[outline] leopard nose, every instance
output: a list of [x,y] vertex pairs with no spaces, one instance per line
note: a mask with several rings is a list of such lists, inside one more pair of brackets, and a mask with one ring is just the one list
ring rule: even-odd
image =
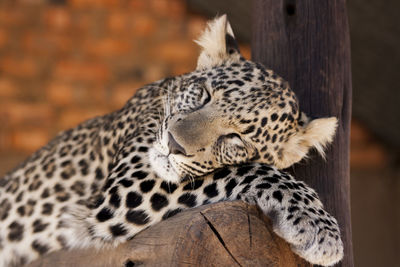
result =
[[180,145],[178,143],[170,132],[168,132],[168,144],[169,152],[172,154],[179,154],[186,155],[186,152],[184,148]]

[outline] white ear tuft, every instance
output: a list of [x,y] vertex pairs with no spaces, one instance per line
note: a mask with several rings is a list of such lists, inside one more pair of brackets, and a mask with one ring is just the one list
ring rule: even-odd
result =
[[315,119],[308,122],[308,118],[303,113],[304,117],[301,119],[306,123],[303,129],[302,129],[297,133],[289,139],[282,149],[281,157],[278,162],[275,163],[276,167],[281,169],[286,168],[301,160],[306,157],[308,152],[310,148],[314,147],[324,158],[325,156],[324,150],[326,146],[332,142],[337,126],[337,120],[335,117]]
[[[236,43],[232,29],[227,19],[227,15],[223,15],[217,18],[212,21],[208,22],[207,27],[199,38],[199,39],[195,41],[202,49],[198,59],[197,65],[197,69],[203,69],[219,65],[228,60],[236,61],[240,59],[240,55],[239,50]],[[232,47],[226,47],[229,46],[234,46]]]
[[333,117],[329,118],[325,118],[315,119],[310,122],[306,125],[304,134],[303,138],[305,142],[309,147],[313,147],[325,158],[324,148],[325,150],[326,146],[332,142],[337,126],[337,118]]

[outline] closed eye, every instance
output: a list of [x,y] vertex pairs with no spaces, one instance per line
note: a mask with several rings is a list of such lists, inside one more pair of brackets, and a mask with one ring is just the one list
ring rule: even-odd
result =
[[203,93],[201,99],[201,104],[196,107],[191,109],[191,112],[198,110],[202,108],[211,101],[211,96],[210,92],[206,89],[205,85],[202,86]]
[[233,138],[237,138],[241,140],[241,138],[239,134],[235,133],[231,133],[223,136],[226,138],[233,139]]
[[203,106],[210,102],[211,100],[211,95],[209,91],[205,88],[204,87],[204,91],[205,91],[207,96],[206,97],[206,98],[203,102]]
[[218,145],[219,144],[223,143],[222,142],[231,144],[232,145],[244,145],[243,141],[240,136],[239,134],[235,133],[228,133],[230,134],[220,136],[217,140]]

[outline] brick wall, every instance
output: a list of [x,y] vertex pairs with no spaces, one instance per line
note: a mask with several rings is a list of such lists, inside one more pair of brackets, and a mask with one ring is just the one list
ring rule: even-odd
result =
[[[52,4],[45,1],[19,1],[15,4],[8,2],[0,7],[0,151],[12,150],[30,152],[45,144],[48,139],[62,129],[69,128],[88,118],[106,113],[121,106],[140,85],[167,75],[172,75],[180,71],[188,70],[193,63],[192,56],[196,51],[196,47],[188,45],[187,37],[204,21],[200,19],[190,19],[185,16],[184,7],[180,1],[170,1],[174,12],[167,12],[165,5],[166,1],[103,1],[73,0]],[[170,54],[161,47],[161,43],[186,48],[171,50]],[[181,65],[184,57],[190,58]],[[173,51],[177,60],[173,60]],[[153,60],[148,59],[151,54]]]
[[[206,18],[187,12],[184,0],[15,0],[3,0],[0,5],[0,169],[10,169],[14,163],[43,145],[59,131],[73,126],[86,119],[120,108],[140,86],[164,77],[183,73],[191,70],[195,67],[198,48],[193,42],[205,25]],[[372,139],[359,124],[354,124],[352,140],[353,147],[352,162],[355,166],[363,166],[380,165],[385,162],[385,153],[377,143],[370,145]],[[19,154],[11,164],[5,163],[13,153]],[[246,57],[250,57],[249,46],[241,47]]]
[[73,126],[88,118],[106,113],[122,106],[139,86],[167,76],[180,74],[194,69],[198,49],[192,41],[199,33],[205,24],[205,19],[195,15],[188,15],[183,0],[134,0],[128,1],[112,0],[26,1],[3,1],[0,5],[0,152],[11,151],[32,152],[44,144],[59,131]]

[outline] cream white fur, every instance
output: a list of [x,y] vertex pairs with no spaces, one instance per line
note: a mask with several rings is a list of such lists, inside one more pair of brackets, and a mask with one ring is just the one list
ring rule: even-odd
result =
[[303,136],[304,140],[309,147],[314,147],[324,158],[325,156],[324,150],[327,145],[331,143],[335,134],[337,126],[337,118],[333,117],[329,118],[322,118],[313,120],[305,127],[305,131]]
[[292,136],[286,144],[283,150],[283,157],[281,161],[277,163],[277,167],[281,169],[286,168],[306,157],[309,149],[314,148],[318,151],[321,156],[325,158],[325,154],[324,150],[327,145],[331,143],[335,134],[338,122],[336,117],[330,117],[326,118],[315,119],[309,122],[307,122],[302,131],[298,132],[296,135]]
[[159,152],[158,150],[153,147],[149,151],[149,160],[152,168],[156,173],[157,175],[163,179],[168,182],[175,183],[179,183],[181,179],[181,178],[172,165],[168,157],[168,155],[164,155]]
[[233,62],[239,59],[240,57],[239,53],[231,54],[227,53],[226,48],[226,35],[227,33],[234,37],[232,29],[227,19],[227,15],[223,15],[208,23],[206,28],[198,40],[194,40],[202,49],[198,59],[197,65],[197,69],[204,69],[219,65],[227,61]]

